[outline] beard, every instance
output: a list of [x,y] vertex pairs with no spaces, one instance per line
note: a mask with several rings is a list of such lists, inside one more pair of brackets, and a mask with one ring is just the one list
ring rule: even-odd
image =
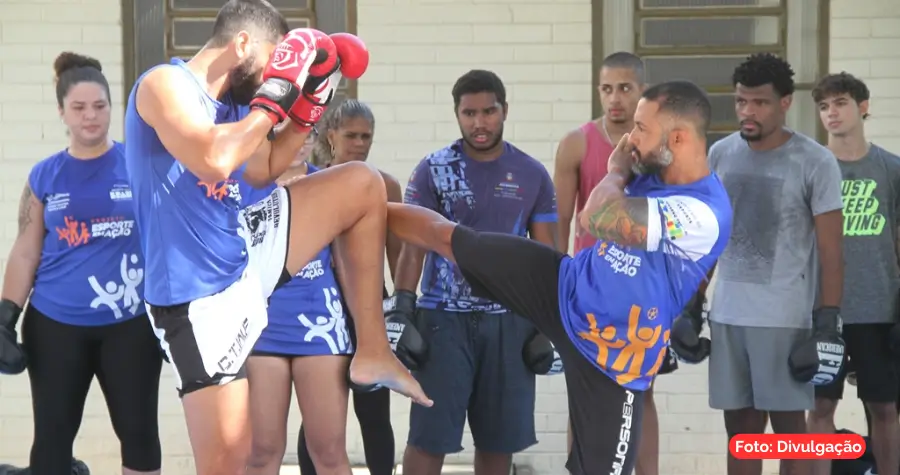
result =
[[754,121],[746,121],[756,127],[756,132],[752,133],[746,133],[741,129],[739,133],[742,139],[748,142],[753,142],[762,140],[765,136],[762,124],[758,122]]
[[229,73],[230,93],[233,101],[239,105],[249,105],[253,97],[257,90],[261,85],[258,78],[260,77],[258,68],[254,71],[255,57],[251,56],[242,61]]
[[651,150],[645,154],[641,154],[641,152],[635,149],[633,153],[637,156],[632,166],[632,171],[636,174],[641,175],[658,174],[672,163],[673,159],[673,154],[664,141],[662,141],[655,151]]

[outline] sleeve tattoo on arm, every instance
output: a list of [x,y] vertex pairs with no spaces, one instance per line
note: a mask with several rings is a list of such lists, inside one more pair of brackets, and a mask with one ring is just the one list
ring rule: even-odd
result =
[[589,232],[596,238],[631,247],[646,247],[648,232],[648,205],[645,199],[624,198],[626,199],[615,199],[605,203],[589,217]]
[[19,203],[18,226],[18,230],[19,234],[23,233],[32,221],[31,216],[31,209],[33,201],[32,198],[34,196],[29,185],[26,184],[23,190]]

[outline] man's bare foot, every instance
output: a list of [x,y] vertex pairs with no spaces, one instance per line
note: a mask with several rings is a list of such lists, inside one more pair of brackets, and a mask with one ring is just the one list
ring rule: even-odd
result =
[[350,378],[354,383],[364,386],[377,384],[410,398],[416,403],[429,408],[433,405],[433,401],[427,397],[420,385],[408,370],[396,357],[391,351],[377,354],[362,354],[358,353],[353,357],[350,367]]

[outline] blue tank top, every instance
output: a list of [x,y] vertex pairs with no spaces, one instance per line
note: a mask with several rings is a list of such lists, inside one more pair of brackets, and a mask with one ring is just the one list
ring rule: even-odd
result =
[[[238,233],[238,213],[241,206],[239,185],[234,178],[218,183],[204,183],[173,157],[164,147],[155,131],[141,117],[135,107],[136,92],[148,71],[139,78],[130,94],[125,116],[126,162],[135,202],[136,218],[141,237],[141,246],[146,257],[146,301],[152,305],[167,306],[185,303],[220,292],[239,279],[247,265],[248,257],[244,240]],[[171,65],[157,65],[182,71],[196,89],[196,98],[205,108],[210,119],[218,124],[238,121],[245,112],[227,96],[220,101],[210,96],[181,60],[173,59]]]
[[[262,189],[254,188],[241,177],[234,177],[238,182],[240,186],[241,204],[242,208],[245,208],[262,200],[268,197],[277,186],[274,183]],[[309,167],[309,173],[311,173],[313,168],[311,164]]]
[[79,160],[63,151],[39,162],[30,172],[29,185],[37,199],[43,203],[45,235],[30,302],[38,311],[53,319],[66,324],[85,326],[98,326],[124,321],[146,313],[143,303],[144,283],[144,264],[135,223],[131,189],[128,183],[123,144],[116,143],[103,156],[90,160]]
[[630,197],[646,197],[648,205],[648,249],[632,248],[601,240],[561,263],[559,282],[560,307],[564,327],[579,352],[621,386],[638,391],[647,390],[665,357],[672,321],[682,310],[725,248],[731,232],[732,212],[728,196],[718,177],[713,174],[692,184],[678,186],[666,185],[655,175],[638,176],[625,190]]
[[[260,351],[284,354],[305,354],[301,348],[310,342],[304,342],[304,335],[316,336],[308,329],[326,327],[330,324],[337,323],[341,324],[344,316],[340,289],[333,269],[331,247],[327,246],[323,249],[285,285],[277,289],[270,297],[268,310],[269,322],[254,349]],[[331,354],[345,353],[349,347],[349,339],[343,339],[344,335],[336,335],[338,341],[329,342],[335,346],[331,350]],[[307,175],[319,170],[309,163]]]

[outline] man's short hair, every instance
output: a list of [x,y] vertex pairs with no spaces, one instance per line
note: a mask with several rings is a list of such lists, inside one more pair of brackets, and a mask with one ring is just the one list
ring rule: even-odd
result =
[[830,97],[846,94],[859,104],[870,99],[870,92],[866,84],[861,80],[849,73],[845,72],[834,74],[830,74],[823,77],[817,82],[812,92],[813,99],[817,103]]
[[240,31],[246,31],[258,38],[271,43],[278,43],[289,30],[288,24],[285,18],[272,4],[265,0],[228,0],[218,13],[214,25],[212,35],[209,44],[213,47],[221,47],[227,45]]
[[[811,94],[816,104],[831,97],[846,94],[859,104],[870,99],[870,92],[866,84],[860,79],[847,72],[843,72],[835,74],[830,74],[823,77],[816,83]],[[870,116],[866,112],[862,119],[866,119]]]
[[601,64],[601,68],[620,69],[618,68],[631,69],[634,73],[638,83],[643,84],[644,82],[644,62],[637,56],[628,52],[617,52],[611,54],[604,59]]
[[659,106],[659,112],[670,114],[678,118],[692,122],[698,135],[705,138],[711,119],[711,103],[705,91],[690,81],[674,80],[655,85],[645,90],[641,96],[646,100],[656,102]]
[[491,71],[483,70],[471,70],[459,78],[454,85],[452,89],[452,95],[454,102],[454,108],[458,109],[462,96],[467,94],[488,93],[493,93],[500,104],[506,106],[506,90],[504,84],[497,74]]
[[792,95],[795,89],[795,84],[793,78],[795,74],[789,63],[783,59],[771,53],[759,53],[750,56],[734,70],[732,80],[734,87],[738,84],[753,88],[771,84],[775,92],[781,97]]

